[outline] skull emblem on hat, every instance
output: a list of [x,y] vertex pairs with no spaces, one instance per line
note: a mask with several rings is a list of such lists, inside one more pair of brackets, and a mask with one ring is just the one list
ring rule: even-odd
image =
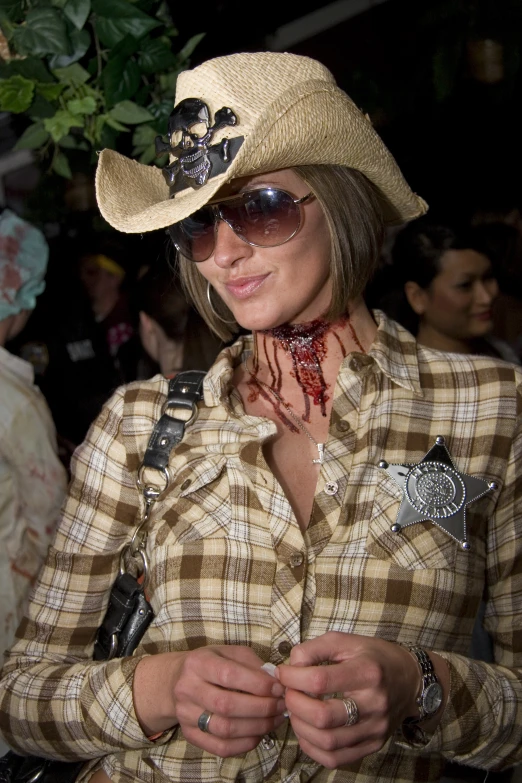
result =
[[169,117],[168,130],[168,142],[164,141],[161,136],[156,137],[156,154],[169,153],[178,158],[162,170],[169,186],[177,185],[177,179],[182,176],[185,186],[189,184],[196,189],[206,183],[212,171],[214,153],[218,154],[222,161],[228,162],[230,139],[223,139],[219,144],[209,145],[216,132],[223,127],[237,125],[237,116],[229,107],[223,107],[215,112],[213,125],[210,124],[210,113],[208,105],[198,98],[186,98],[176,106]]

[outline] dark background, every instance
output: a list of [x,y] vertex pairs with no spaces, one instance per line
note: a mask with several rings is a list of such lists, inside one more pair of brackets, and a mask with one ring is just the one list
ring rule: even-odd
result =
[[521,90],[522,0],[373,0],[327,3],[316,0],[249,3],[239,0],[224,0],[183,6],[171,0],[172,13],[182,40],[198,32],[207,32],[192,57],[192,67],[207,58],[237,52],[278,48],[278,29],[320,9],[333,14],[370,5],[374,6],[316,34],[312,18],[306,37],[284,46],[284,50],[317,58],[324,63],[361,109],[370,114],[376,128],[397,159],[411,186],[430,203],[431,211],[466,218],[478,210],[508,210],[520,203],[521,155]]

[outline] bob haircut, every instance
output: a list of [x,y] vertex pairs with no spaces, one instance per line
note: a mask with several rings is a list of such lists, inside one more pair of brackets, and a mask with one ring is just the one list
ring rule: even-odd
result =
[[[332,321],[347,313],[348,301],[361,295],[376,269],[384,236],[384,221],[378,196],[374,187],[364,175],[353,169],[335,165],[294,166],[293,169],[312,190],[323,208],[331,239],[332,300],[325,318]],[[209,327],[224,341],[228,341],[242,329],[234,322],[232,314],[218,295],[214,293],[212,312],[207,297],[207,281],[197,269],[198,264],[177,253],[177,261],[182,284],[187,294]]]

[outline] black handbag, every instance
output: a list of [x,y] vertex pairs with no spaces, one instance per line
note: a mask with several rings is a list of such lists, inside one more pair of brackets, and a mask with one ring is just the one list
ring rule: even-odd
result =
[[[183,438],[185,427],[197,417],[197,404],[202,396],[202,386],[205,373],[198,371],[186,371],[177,374],[169,383],[168,395],[160,417],[153,430],[141,465],[138,472],[137,485],[145,500],[144,514],[130,542],[120,555],[120,572],[112,586],[107,609],[104,619],[98,630],[94,646],[93,659],[99,661],[132,655],[153,618],[153,610],[146,597],[145,591],[148,569],[146,550],[147,526],[152,505],[163,495],[170,482],[168,464],[171,451]],[[37,756],[20,756],[11,750],[0,759],[0,783],[74,783],[86,761],[70,762],[42,758]],[[145,472],[149,469],[160,471],[163,481],[161,486],[145,483]],[[191,414],[187,420],[175,418],[168,413],[169,409],[185,409]]]

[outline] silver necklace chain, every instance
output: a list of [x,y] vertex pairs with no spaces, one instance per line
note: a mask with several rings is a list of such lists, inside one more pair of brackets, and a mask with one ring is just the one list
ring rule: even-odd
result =
[[317,442],[308,430],[299,417],[295,415],[291,408],[278,393],[271,386],[260,380],[248,367],[247,362],[248,356],[243,362],[244,369],[254,381],[268,390],[286,410],[296,424],[315,446],[318,452],[318,458],[312,460],[312,464],[318,464],[322,465],[324,461],[325,444]]

